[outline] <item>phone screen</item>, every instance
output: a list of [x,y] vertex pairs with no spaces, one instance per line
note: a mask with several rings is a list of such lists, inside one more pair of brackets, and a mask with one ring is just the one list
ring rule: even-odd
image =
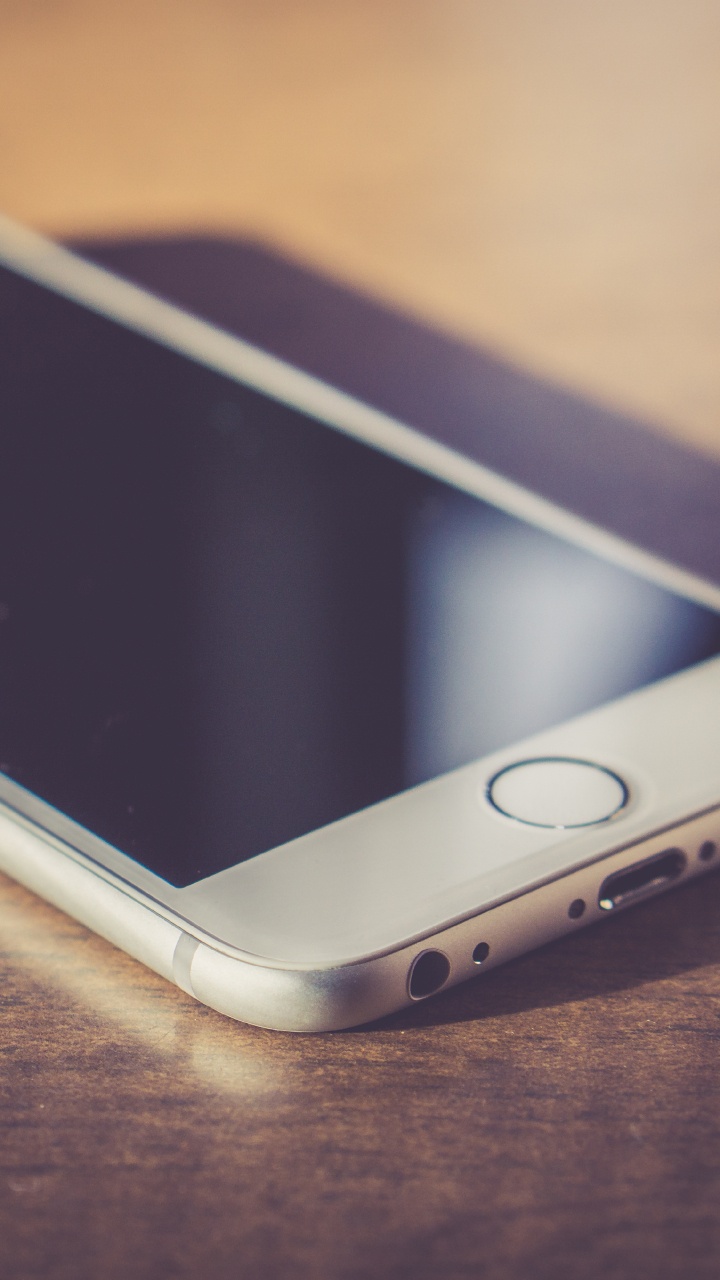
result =
[[0,284],[0,771],[177,887],[184,886],[720,652],[720,616],[72,303],[3,269]]

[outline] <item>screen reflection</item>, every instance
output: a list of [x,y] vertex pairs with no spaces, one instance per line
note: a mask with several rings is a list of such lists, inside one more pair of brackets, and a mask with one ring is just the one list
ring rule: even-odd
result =
[[705,655],[717,642],[717,620],[695,606],[611,564],[473,500],[454,494],[452,499],[429,501],[415,518],[409,543],[408,570],[406,775],[408,783],[419,782],[590,709],[670,673]]
[[177,886],[186,884],[294,838],[720,651],[719,617],[414,469],[9,274],[0,271],[0,766],[9,776]]

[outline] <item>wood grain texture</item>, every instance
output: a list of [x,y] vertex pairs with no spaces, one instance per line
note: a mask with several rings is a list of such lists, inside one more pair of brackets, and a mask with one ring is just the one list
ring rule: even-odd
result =
[[713,877],[526,958],[415,1009],[358,1031],[317,1036],[282,1035],[233,1024],[203,1008],[23,890],[5,882],[0,902],[3,969],[2,1200],[0,1204],[0,1258],[5,1276],[68,1278],[178,1276],[338,1278],[511,1277],[715,1277],[720,1253],[720,1105],[717,1064],[720,1029],[720,877]]
[[[298,360],[454,442],[638,540],[720,580],[719,468],[652,430],[720,449],[718,322],[717,7],[701,0],[583,6],[560,0],[370,2],[140,0],[0,0],[0,200],[9,212],[69,237],[141,234],[146,240],[93,249],[202,311]],[[196,1280],[430,1280],[605,1280],[715,1280],[720,1270],[720,876],[710,876],[374,1026],[327,1036],[288,1036],[241,1026],[210,1012],[8,880],[0,880],[0,1275],[8,1280]],[[406,311],[406,318],[248,243],[250,235]],[[537,371],[641,415],[645,427],[535,376]]]

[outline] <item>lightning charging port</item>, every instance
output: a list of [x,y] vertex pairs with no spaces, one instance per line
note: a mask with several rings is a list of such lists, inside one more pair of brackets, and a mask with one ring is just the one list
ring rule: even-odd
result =
[[687,864],[687,858],[683,851],[677,848],[671,848],[609,877],[602,883],[599,894],[599,905],[602,910],[609,911],[663,888],[681,875]]

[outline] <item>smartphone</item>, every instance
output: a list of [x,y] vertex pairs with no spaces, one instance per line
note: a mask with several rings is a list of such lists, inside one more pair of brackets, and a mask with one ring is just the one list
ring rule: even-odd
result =
[[375,1019],[712,869],[720,856],[720,590],[564,511],[431,439],[5,221],[0,243],[0,868],[221,1013],[262,1026],[299,1031],[334,1030]]

